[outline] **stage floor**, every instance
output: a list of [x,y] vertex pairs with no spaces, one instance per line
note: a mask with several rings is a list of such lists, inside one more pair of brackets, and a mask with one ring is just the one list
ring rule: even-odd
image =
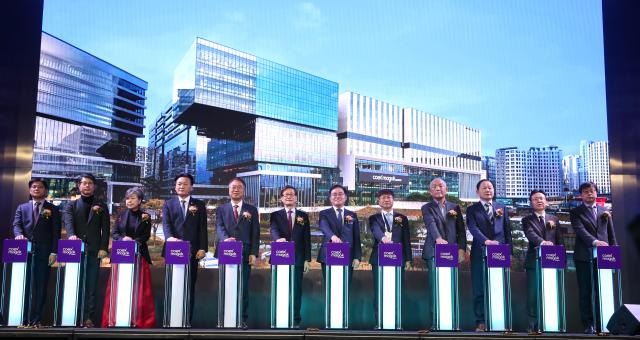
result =
[[421,333],[414,331],[373,331],[351,330],[340,331],[328,330],[252,330],[218,329],[112,329],[56,328],[29,329],[19,328],[0,328],[0,338],[7,338],[12,337],[24,339],[42,339],[46,338],[57,339],[97,339],[120,338],[173,339],[296,339],[304,340],[323,339],[445,339],[449,340],[482,338],[487,340],[492,339],[553,339],[557,340],[564,339],[595,339],[599,338],[614,339],[636,339],[639,337],[609,335],[605,337],[600,337],[595,335],[573,334],[555,334],[529,335],[525,333],[516,333],[504,334],[500,333],[448,332],[441,332]]

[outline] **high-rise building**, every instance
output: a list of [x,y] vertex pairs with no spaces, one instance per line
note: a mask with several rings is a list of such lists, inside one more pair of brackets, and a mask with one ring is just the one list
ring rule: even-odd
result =
[[144,146],[136,146],[136,163],[141,164],[141,172],[140,177],[143,178],[149,177],[152,173],[151,172],[151,164],[152,166],[151,157],[151,153],[148,147]]
[[608,141],[581,141],[580,146],[580,155],[583,159],[584,174],[584,178],[588,181],[594,182],[598,187],[599,193],[608,194],[611,192],[611,185],[609,167],[609,162]]
[[562,184],[563,177],[562,172],[562,151],[556,146],[549,146],[547,147],[532,147],[527,150],[522,150],[515,147],[503,148],[496,150],[496,194],[498,197],[515,198],[527,198],[531,190],[537,189],[545,191],[549,197],[555,197],[560,196],[563,191]]
[[569,191],[577,191],[584,177],[581,177],[580,171],[584,171],[584,168],[582,164],[582,160],[581,156],[577,155],[568,155],[563,157],[563,177],[564,187]]
[[484,172],[484,178],[488,179],[493,183],[495,184],[497,179],[496,168],[496,158],[492,156],[483,156],[482,159],[482,169]]
[[53,36],[43,32],[42,36],[33,160],[33,176],[50,179],[50,194],[55,197],[67,197],[74,187],[77,176],[86,172],[94,174],[107,187],[99,190],[99,194],[106,190],[106,199],[109,203],[121,201],[127,188],[139,185],[141,165],[136,162],[136,139],[143,136],[147,82],[119,68]]
[[[177,170],[195,172],[199,177],[201,168],[208,178],[200,178],[209,184],[223,186],[236,175],[247,182],[246,199],[261,208],[275,207],[279,205],[279,190],[288,183],[299,190],[298,199],[301,206],[325,205],[328,188],[338,180],[337,158],[338,84],[334,82],[246,53],[198,37],[174,71],[174,105],[163,113],[156,124],[154,142],[155,154],[159,155],[157,172],[164,182],[172,181],[171,175]],[[204,149],[206,137],[206,161],[199,155]],[[186,135],[176,139],[179,134]]]
[[375,193],[382,188],[393,189],[398,199],[403,199],[412,194],[427,194],[431,180],[436,177],[442,177],[448,184],[449,194],[465,199],[473,198],[475,194],[475,184],[481,178],[480,131],[452,121],[412,108],[405,108],[370,97],[351,92],[343,92],[339,97],[338,143],[339,165],[345,186],[355,193],[352,204],[370,204],[376,202]]

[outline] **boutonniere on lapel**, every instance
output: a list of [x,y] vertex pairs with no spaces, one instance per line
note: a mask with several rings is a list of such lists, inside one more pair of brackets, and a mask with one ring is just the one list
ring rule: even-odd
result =
[[52,213],[53,212],[49,209],[43,209],[40,215],[42,215],[40,216],[46,220],[47,220],[51,217]]
[[194,205],[190,205],[188,209],[189,213],[194,217],[198,210],[198,207]]
[[303,224],[304,226],[304,218],[300,216],[296,218],[296,222],[297,224],[302,226]]
[[401,225],[403,220],[402,219],[400,216],[396,216],[394,219],[394,223],[397,225]]
[[250,220],[252,217],[252,215],[247,211],[246,211],[242,213],[242,217],[246,220]]
[[346,215],[344,218],[344,222],[348,224],[353,223],[353,217],[350,215]]
[[504,212],[502,208],[499,208],[495,210],[495,216],[498,217],[498,218],[503,216]]
[[546,225],[547,229],[548,229],[552,230],[556,228],[556,223],[554,221],[550,220],[548,221],[547,221],[545,225]]
[[457,217],[458,214],[456,210],[454,209],[452,209],[448,211],[447,215],[451,217]]
[[92,211],[97,215],[99,215],[103,212],[103,208],[99,205],[95,205],[92,207]]
[[605,211],[601,216],[601,218],[605,221],[609,220],[611,217],[611,213],[609,211]]
[[141,217],[142,218],[142,222],[145,223],[149,223],[150,221],[150,215],[147,213],[143,213]]

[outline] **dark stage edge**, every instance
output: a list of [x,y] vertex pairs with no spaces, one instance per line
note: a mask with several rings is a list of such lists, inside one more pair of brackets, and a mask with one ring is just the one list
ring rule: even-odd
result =
[[306,330],[253,330],[219,329],[104,329],[62,328],[25,329],[19,328],[0,328],[0,338],[45,339],[99,339],[122,338],[161,339],[298,339],[302,340],[325,339],[446,339],[450,340],[461,339],[475,339],[479,338],[488,340],[493,339],[547,339],[551,340],[572,339],[638,339],[638,336],[618,336],[610,335],[604,336],[577,334],[555,334],[529,335],[525,333],[512,333],[508,334],[488,332],[484,333],[464,332],[442,332],[420,333],[416,331],[382,331],[348,330],[343,331],[325,330],[316,331]]

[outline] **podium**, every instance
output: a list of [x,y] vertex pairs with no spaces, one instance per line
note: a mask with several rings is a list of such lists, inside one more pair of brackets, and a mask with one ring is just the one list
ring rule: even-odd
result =
[[378,325],[379,329],[388,330],[402,330],[401,313],[402,281],[402,266],[403,262],[402,253],[402,245],[398,243],[391,243],[387,244],[381,243],[378,246],[378,260],[377,285],[378,291],[376,292],[378,304]]
[[3,323],[6,326],[19,326],[28,323],[30,314],[31,300],[31,286],[30,281],[32,274],[31,262],[32,258],[31,249],[31,242],[25,239],[21,240],[5,239],[3,242],[3,253],[2,257],[4,262],[2,280],[2,288],[0,306],[1,314],[4,318]]
[[349,301],[348,297],[349,291],[349,266],[351,265],[350,254],[350,243],[328,243],[326,251],[326,277],[325,288],[326,292],[325,297],[325,327],[329,329],[343,329],[348,328],[348,319]]
[[484,255],[484,301],[486,325],[488,331],[512,331],[512,325],[511,301],[510,284],[510,245],[499,244],[501,245],[486,245]]
[[458,278],[458,244],[436,244],[435,246],[433,271],[431,275],[432,288],[433,328],[438,331],[460,331],[459,322]]
[[188,241],[167,241],[165,245],[165,284],[164,301],[165,305],[163,319],[163,327],[168,328],[179,328],[190,327],[190,301],[191,297],[190,284],[190,245]]
[[137,243],[134,241],[114,240],[112,243],[111,268],[111,273],[109,285],[108,316],[107,323],[108,327],[136,327],[136,319],[138,296],[138,285],[140,265],[140,257],[137,253]]
[[621,273],[621,250],[619,246],[606,246],[602,247],[593,247],[593,263],[594,275],[592,275],[592,288],[595,292],[592,295],[592,303],[594,316],[594,320],[596,324],[596,331],[605,333],[609,332],[607,325],[611,317],[614,313],[622,304]]
[[270,258],[272,274],[271,289],[271,328],[291,328],[293,325],[293,316],[294,294],[295,290],[294,281],[295,249],[294,242],[271,242],[271,258]]
[[566,266],[566,255],[564,246],[560,245],[546,245],[537,247],[537,280],[536,299],[538,303],[538,326],[541,332],[566,332],[565,297],[564,270]]
[[218,328],[237,328],[241,327],[243,282],[242,281],[242,266],[244,265],[242,256],[243,246],[242,242],[238,241],[231,241],[227,242],[219,242],[217,251],[218,253],[219,275],[218,304]]
[[57,259],[58,265],[56,275],[56,290],[54,308],[54,325],[58,327],[82,327],[84,308],[85,282],[86,263],[85,246],[81,240],[58,240],[58,246]]

